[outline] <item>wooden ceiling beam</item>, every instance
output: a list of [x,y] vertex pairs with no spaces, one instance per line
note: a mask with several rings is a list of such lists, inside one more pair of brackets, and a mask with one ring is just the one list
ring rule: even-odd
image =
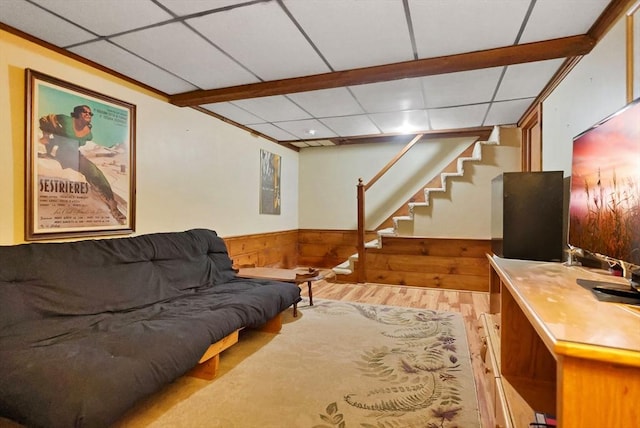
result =
[[190,91],[168,97],[171,103],[178,106],[192,106],[243,99],[286,94],[394,80],[509,65],[582,55],[587,54],[595,46],[595,40],[587,35],[569,37],[473,52],[363,68],[319,74],[308,76],[215,89]]
[[612,0],[607,7],[595,22],[589,30],[587,34],[597,42],[601,40],[614,24],[633,7],[637,0]]
[[452,129],[438,130],[422,131],[410,134],[401,134],[373,135],[350,137],[338,137],[328,139],[336,145],[344,145],[370,143],[378,144],[394,142],[407,144],[416,134],[423,134],[421,140],[467,137],[476,137],[480,140],[487,140],[493,130],[493,126],[486,126],[482,127],[476,127],[460,129]]

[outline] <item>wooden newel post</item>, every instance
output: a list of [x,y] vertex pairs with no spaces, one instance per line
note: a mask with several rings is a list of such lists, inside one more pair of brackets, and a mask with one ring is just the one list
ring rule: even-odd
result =
[[365,235],[365,192],[376,182],[414,145],[422,138],[424,134],[417,134],[383,169],[374,176],[368,184],[363,184],[362,178],[358,178],[357,193],[357,221],[358,225],[357,240],[358,259],[356,277],[357,275],[357,282],[362,283],[366,282],[366,272]]
[[358,228],[357,235],[357,250],[358,254],[357,269],[357,282],[362,283],[366,282],[365,267],[366,256],[365,253],[365,189],[362,178],[359,178],[357,188],[357,224]]

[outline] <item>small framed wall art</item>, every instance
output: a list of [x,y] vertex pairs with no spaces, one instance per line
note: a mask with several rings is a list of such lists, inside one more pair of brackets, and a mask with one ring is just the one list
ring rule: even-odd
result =
[[260,154],[260,214],[272,214],[279,215],[281,212],[281,156],[269,152],[265,150],[261,149]]
[[25,228],[27,241],[65,237],[125,234],[135,231],[135,131],[136,109],[134,105],[32,70],[26,69],[26,193]]

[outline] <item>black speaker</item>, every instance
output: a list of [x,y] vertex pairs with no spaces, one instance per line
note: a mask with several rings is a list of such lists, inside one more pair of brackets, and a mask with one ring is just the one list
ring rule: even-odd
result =
[[563,171],[545,171],[543,172],[510,172],[501,174],[492,180],[492,204],[491,225],[492,251],[499,257],[529,260],[546,261],[562,261],[563,254]]

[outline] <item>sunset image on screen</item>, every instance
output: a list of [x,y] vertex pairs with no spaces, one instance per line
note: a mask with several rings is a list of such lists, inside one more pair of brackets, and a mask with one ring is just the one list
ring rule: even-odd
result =
[[640,260],[640,165],[640,103],[636,103],[580,135],[574,140],[571,182],[569,237],[569,243],[574,246],[592,252],[631,262]]

